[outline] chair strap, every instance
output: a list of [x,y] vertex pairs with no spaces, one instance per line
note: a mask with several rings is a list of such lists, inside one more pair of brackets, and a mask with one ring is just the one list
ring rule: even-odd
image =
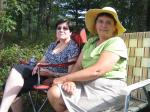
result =
[[77,61],[72,61],[70,62],[58,64],[50,64],[44,63],[40,63],[36,66],[41,67],[66,67],[75,63]]

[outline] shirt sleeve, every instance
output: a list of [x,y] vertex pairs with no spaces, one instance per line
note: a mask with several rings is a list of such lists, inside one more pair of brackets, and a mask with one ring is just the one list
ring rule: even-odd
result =
[[106,44],[104,48],[104,51],[110,51],[124,58],[125,58],[129,57],[127,55],[127,48],[123,40],[124,39],[119,38],[121,37],[116,37],[111,39],[106,43]]

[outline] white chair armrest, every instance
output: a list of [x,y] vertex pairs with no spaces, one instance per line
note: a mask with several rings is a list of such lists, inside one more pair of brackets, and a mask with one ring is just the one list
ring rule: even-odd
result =
[[134,90],[141,88],[149,84],[150,84],[150,79],[146,79],[146,80],[135,83],[130,85],[126,87],[121,90],[121,94],[125,95],[127,95],[125,96],[130,95],[130,93]]

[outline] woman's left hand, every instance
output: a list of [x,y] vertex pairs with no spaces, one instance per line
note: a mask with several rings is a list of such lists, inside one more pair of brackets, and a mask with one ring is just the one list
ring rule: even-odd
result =
[[62,85],[62,89],[67,92],[67,93],[71,95],[75,93],[76,88],[76,84],[73,82],[66,82]]
[[40,76],[44,76],[48,77],[53,76],[53,74],[52,76],[53,72],[47,69],[43,68],[41,68],[40,71]]

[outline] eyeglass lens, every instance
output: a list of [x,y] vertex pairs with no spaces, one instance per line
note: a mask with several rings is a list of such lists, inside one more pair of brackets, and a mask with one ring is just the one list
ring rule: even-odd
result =
[[57,27],[57,30],[61,30],[61,29],[65,30],[69,30],[69,28],[67,27]]

